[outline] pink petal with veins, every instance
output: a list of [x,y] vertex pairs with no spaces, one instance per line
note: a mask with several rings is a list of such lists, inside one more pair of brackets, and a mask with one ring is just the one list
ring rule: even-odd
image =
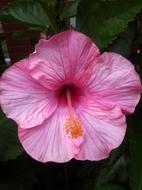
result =
[[30,128],[40,124],[53,113],[57,106],[58,102],[58,101],[55,97],[54,93],[46,89],[42,86],[29,75],[29,71],[27,68],[27,59],[25,59],[15,64],[5,71],[0,80],[0,103],[4,112],[7,116],[8,117],[16,121],[19,126],[23,128]]
[[121,108],[121,109],[125,114],[129,114],[134,112],[136,106],[139,101],[140,97],[140,93],[142,92],[142,88],[139,76],[136,72],[133,65],[125,58],[118,54],[105,52],[100,56],[99,57],[96,62],[92,71],[92,74],[90,78],[86,83],[86,88],[90,89],[91,93],[93,93],[94,97],[94,102],[96,98],[102,104],[109,107],[117,106]]
[[87,71],[90,69],[90,66],[98,55],[99,55],[99,51],[95,44],[93,44],[90,38],[81,33],[73,31],[66,31],[55,35],[48,40],[40,40],[38,44],[36,46],[36,53],[30,55],[29,60],[29,67],[32,77],[41,83],[41,84],[49,89],[54,89],[54,90],[58,89],[61,85],[66,83],[75,82],[84,77],[85,71],[87,74],[89,78],[90,76]]
[[19,138],[23,146],[27,153],[37,160],[43,162],[53,161],[54,162],[66,162],[70,160],[78,153],[80,149],[79,147],[83,140],[83,137],[77,138],[78,139],[73,139],[66,134],[64,124],[68,115],[68,109],[58,108],[51,117],[46,120],[45,120],[43,124],[33,128],[29,129],[25,129],[19,128]]
[[87,100],[85,104],[78,110],[78,114],[81,119],[83,123],[84,129],[84,135],[83,142],[80,146],[80,151],[75,157],[76,159],[83,160],[99,160],[107,158],[113,149],[118,147],[122,142],[125,135],[126,127],[126,122],[124,114],[122,114],[121,110],[117,107],[115,107],[111,109],[109,109],[105,107],[101,107],[101,105],[91,100]]

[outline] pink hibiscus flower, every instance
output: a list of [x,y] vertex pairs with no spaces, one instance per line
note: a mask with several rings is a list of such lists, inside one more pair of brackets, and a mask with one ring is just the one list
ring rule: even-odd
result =
[[120,145],[124,137],[126,129],[126,124],[125,115],[133,113],[136,105],[140,98],[140,93],[142,89],[139,77],[135,70],[133,65],[126,59],[119,54],[106,52],[101,54],[95,44],[86,35],[73,31],[66,31],[55,35],[47,41],[43,39],[36,45],[35,50],[29,57],[15,64],[5,71],[0,80],[0,102],[3,110],[8,117],[16,121],[18,125],[18,130],[19,138],[25,150],[35,159],[42,162],[54,161],[55,162],[66,162],[73,158],[80,160],[98,160],[107,158],[112,150]]

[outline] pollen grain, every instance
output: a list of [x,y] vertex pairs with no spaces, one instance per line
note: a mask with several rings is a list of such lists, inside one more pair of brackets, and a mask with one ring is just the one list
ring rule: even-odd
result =
[[82,130],[83,126],[82,123],[80,119],[72,116],[72,117],[66,119],[66,121],[64,125],[65,127],[66,134],[67,134],[72,138],[77,138],[83,136],[83,128]]

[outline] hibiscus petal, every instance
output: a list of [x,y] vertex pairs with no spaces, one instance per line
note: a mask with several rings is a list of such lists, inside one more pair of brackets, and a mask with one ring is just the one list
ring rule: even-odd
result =
[[57,101],[54,96],[52,92],[46,89],[35,81],[29,74],[28,70],[27,69],[27,60],[23,60],[15,64],[5,71],[0,80],[0,103],[1,105],[3,110],[7,116],[7,117],[11,118],[24,128],[28,128],[33,127],[40,124],[53,113],[57,106]]
[[117,105],[123,110],[125,114],[134,112],[135,107],[137,104],[140,98],[140,92],[142,92],[142,88],[139,76],[138,75],[135,70],[133,65],[126,59],[120,55],[119,55],[115,53],[109,53],[105,52],[98,58],[97,62],[94,66],[94,70],[92,72],[93,74],[87,84],[88,87],[93,91],[94,95],[94,99],[96,99],[101,102],[101,103],[110,107]]
[[84,125],[84,135],[83,142],[80,147],[80,151],[75,157],[76,159],[83,160],[99,160],[107,158],[112,150],[120,145],[124,137],[126,129],[126,124],[125,117],[117,106],[111,109],[106,108],[101,106],[93,101],[89,100],[88,102],[87,100],[86,105],[85,105],[78,110],[78,114],[80,117]]
[[40,83],[48,88],[53,89],[58,89],[62,82],[64,83],[73,82],[80,79],[83,77],[84,79],[85,72],[88,77],[91,74],[87,72],[94,59],[99,55],[99,51],[95,44],[93,44],[90,38],[81,33],[74,31],[66,31],[55,35],[51,38],[47,40],[42,39],[36,46],[36,52],[30,55],[29,60],[29,69],[31,70],[31,74],[33,78],[39,81]]
[[72,138],[68,137],[65,131],[64,125],[66,117],[67,112],[65,110],[61,109],[58,108],[58,111],[55,111],[53,115],[49,118],[41,125],[34,128],[29,129],[25,129],[19,128],[19,138],[24,148],[29,155],[35,159],[42,162],[46,162],[50,161],[57,162],[66,162],[73,158],[79,151],[79,147],[82,142],[83,138],[81,137],[73,140]]

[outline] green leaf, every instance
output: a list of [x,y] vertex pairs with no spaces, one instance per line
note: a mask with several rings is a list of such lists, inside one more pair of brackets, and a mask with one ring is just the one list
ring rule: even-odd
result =
[[77,8],[80,1],[81,0],[75,0],[77,1],[73,1],[67,2],[66,6],[63,6],[63,9],[61,10],[60,19],[63,20],[65,18],[67,18],[75,16],[77,13]]
[[24,23],[31,25],[39,26],[42,27],[47,28],[49,23],[49,19],[48,16],[44,10],[39,2],[35,1],[15,1],[15,2],[8,5],[5,11],[14,18]]
[[9,67],[5,64],[1,64],[0,67],[0,76],[3,72],[3,71],[7,69]]
[[133,190],[142,190],[142,149],[141,151],[142,143],[142,139],[141,134],[134,134],[133,132],[133,137],[130,142],[130,146],[131,160],[131,164],[132,168],[131,166],[132,171],[130,177],[130,185],[132,189]]
[[82,32],[93,38],[93,39],[100,48],[104,48],[108,46],[108,44],[112,42],[117,36],[117,35],[125,29],[130,21],[134,20],[135,16],[142,8],[142,2],[141,0],[137,0],[133,1],[131,0],[123,1],[125,0],[104,1],[84,0],[82,1],[81,1],[78,8],[77,19],[77,29]]
[[14,159],[21,154],[23,150],[18,140],[17,135],[17,128],[15,122],[10,119],[6,118],[2,112],[1,110],[0,112],[0,161],[5,161]]
[[[112,184],[106,184],[103,186],[101,186],[93,190],[126,190],[126,189],[118,185]],[[127,190],[128,190],[128,189],[127,188]]]
[[135,23],[133,22],[131,23],[130,23],[128,27],[124,32],[120,33],[120,34],[116,40],[114,40],[110,47],[106,50],[108,51],[115,52],[120,54],[123,55],[123,56],[128,58],[130,56],[131,52],[131,48],[134,42],[135,38],[136,34],[137,36],[137,32],[136,28],[137,30],[136,26],[137,27]]
[[0,13],[0,21],[12,21],[13,19],[14,18],[10,15],[9,15],[7,11],[3,10],[1,10]]
[[[117,178],[117,183],[122,183],[126,182],[129,174],[128,173],[128,160],[127,160],[125,155],[121,155],[123,156],[119,156],[114,162],[112,159],[111,158],[110,163],[109,162],[108,164],[109,160],[108,161],[97,174],[97,176],[95,180],[95,190],[101,186],[101,187],[106,185],[104,184],[110,183],[112,181],[116,181]],[[113,161],[113,163],[111,162]],[[121,172],[121,176],[120,174]]]
[[139,34],[135,42],[141,44],[142,44],[142,34]]
[[18,31],[14,32],[12,36],[14,39],[18,39],[22,37],[32,36],[35,32],[40,32],[44,31],[44,29],[39,27],[31,27],[26,30]]
[[[103,166],[101,163],[101,167],[100,169],[96,169],[96,176],[94,184],[94,188],[95,190],[101,187],[105,186],[105,184],[109,184],[113,182],[113,183],[118,184],[124,184],[128,183],[129,178],[129,174],[128,170],[129,166],[129,158],[127,154],[127,146],[128,142],[127,139],[127,135],[126,135],[124,140],[122,144],[117,149],[113,150],[110,156],[106,161],[105,159]],[[120,174],[121,172],[121,176]]]

